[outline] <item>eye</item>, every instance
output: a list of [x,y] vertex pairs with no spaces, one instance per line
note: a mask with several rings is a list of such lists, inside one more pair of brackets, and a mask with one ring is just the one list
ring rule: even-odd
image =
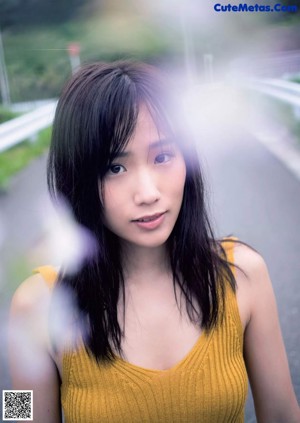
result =
[[119,174],[125,172],[126,172],[126,171],[125,167],[119,164],[111,164],[108,169],[109,173],[114,174]]
[[158,155],[155,158],[155,162],[156,164],[160,164],[165,163],[170,161],[173,156],[173,154],[167,153],[162,153]]

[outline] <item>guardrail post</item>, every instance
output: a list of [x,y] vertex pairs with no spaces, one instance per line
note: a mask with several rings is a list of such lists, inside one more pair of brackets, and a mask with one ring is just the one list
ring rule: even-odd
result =
[[2,40],[1,29],[0,31],[0,82],[2,97],[2,101],[4,106],[6,107],[10,106],[11,103],[10,98],[10,94],[8,78],[6,68],[4,52],[3,44]]

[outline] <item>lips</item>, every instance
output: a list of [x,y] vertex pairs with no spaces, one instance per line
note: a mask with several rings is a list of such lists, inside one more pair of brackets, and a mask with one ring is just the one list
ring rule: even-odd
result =
[[133,222],[149,222],[153,221],[157,219],[165,213],[165,212],[161,213],[157,213],[152,215],[143,216],[139,218],[133,220]]
[[162,226],[165,219],[166,212],[161,212],[163,213],[154,213],[156,214],[142,216],[136,219],[132,220],[132,223],[137,226],[140,230],[144,231],[151,232],[156,230]]

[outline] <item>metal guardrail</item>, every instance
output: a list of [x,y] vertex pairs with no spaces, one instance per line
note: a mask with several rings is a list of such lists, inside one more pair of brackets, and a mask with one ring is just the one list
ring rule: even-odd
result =
[[4,123],[0,125],[0,153],[18,144],[26,139],[31,138],[37,134],[41,130],[48,127],[52,124],[56,107],[57,101],[52,101],[45,105],[40,107],[33,111],[11,120]]
[[294,75],[300,75],[300,50],[291,50],[287,51],[280,51],[270,54],[248,55],[238,58],[230,62],[230,73],[234,76],[238,77],[238,76],[262,78],[275,78],[277,79]]
[[245,83],[247,87],[263,93],[274,97],[286,102],[296,107],[300,107],[300,84],[292,82],[279,79],[253,79]]
[[30,112],[50,103],[59,101],[56,99],[58,98],[48,98],[46,99],[29,101],[17,102],[12,103],[9,108],[11,111],[24,114]]
[[[42,129],[48,127],[52,124],[56,107],[57,101],[54,100],[45,105],[42,106],[37,109],[22,116],[11,120],[0,125],[0,153],[5,150],[23,141],[24,140],[32,137]],[[243,86],[258,91],[277,98],[290,104],[297,107],[300,107],[300,84],[278,79],[248,79],[240,84]]]

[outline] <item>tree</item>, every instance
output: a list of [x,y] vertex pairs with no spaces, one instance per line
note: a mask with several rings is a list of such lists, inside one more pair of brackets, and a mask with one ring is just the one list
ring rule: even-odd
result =
[[0,8],[1,12],[0,17],[0,25],[3,29],[10,27],[23,27],[29,25],[52,24],[56,24],[67,21],[77,13],[80,7],[87,3],[87,0],[0,0]]

